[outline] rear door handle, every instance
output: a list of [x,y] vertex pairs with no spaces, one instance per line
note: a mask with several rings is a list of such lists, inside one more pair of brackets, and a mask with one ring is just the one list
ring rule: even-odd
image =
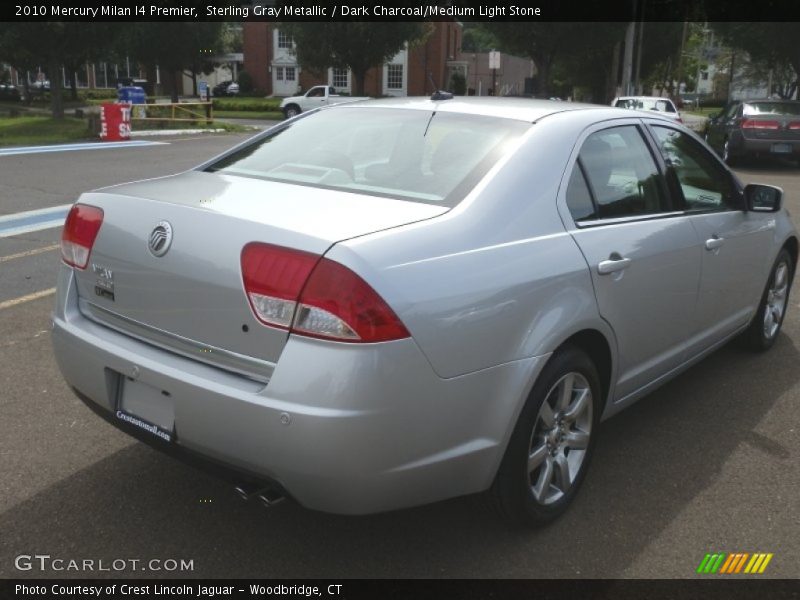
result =
[[725,242],[725,238],[720,237],[715,234],[712,238],[706,239],[705,246],[706,250],[711,251],[715,250],[721,247]]
[[597,268],[598,273],[601,275],[609,274],[621,271],[629,267],[632,259],[620,257],[615,259],[605,260],[598,263]]

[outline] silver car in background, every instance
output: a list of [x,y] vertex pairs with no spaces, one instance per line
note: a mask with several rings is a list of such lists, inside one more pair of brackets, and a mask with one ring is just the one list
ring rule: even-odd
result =
[[74,392],[106,420],[165,451],[231,472],[243,495],[258,495],[269,505],[288,495],[310,509],[364,515],[491,490],[501,511],[517,524],[547,523],[566,509],[584,478],[601,422],[737,336],[756,351],[770,348],[781,329],[798,255],[798,239],[777,187],[742,184],[694,133],[671,120],[613,108],[526,99],[464,99],[387,99],[321,109],[284,122],[195,169],[178,175],[107,188],[82,195],[65,221],[53,340],[58,365]]

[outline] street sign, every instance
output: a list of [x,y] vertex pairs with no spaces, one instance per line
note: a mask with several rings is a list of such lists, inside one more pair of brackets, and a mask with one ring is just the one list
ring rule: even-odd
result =
[[209,99],[209,95],[208,82],[202,80],[198,82],[198,90],[200,99],[204,101]]
[[501,52],[493,50],[489,52],[489,69],[501,69]]

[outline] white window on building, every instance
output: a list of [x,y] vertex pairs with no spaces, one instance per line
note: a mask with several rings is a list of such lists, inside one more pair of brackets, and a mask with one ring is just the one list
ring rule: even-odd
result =
[[276,67],[275,66],[276,74],[276,78],[279,82],[284,80],[284,67],[280,66]]
[[278,30],[278,48],[289,49],[293,48],[293,41],[292,37],[286,34],[282,31]]
[[339,89],[349,89],[349,73],[348,69],[334,68],[331,71],[331,84],[334,88]]
[[295,81],[296,77],[296,68],[294,67],[286,67],[285,70],[285,81]]
[[393,90],[403,89],[403,64],[389,64],[387,67],[387,89],[395,89]]

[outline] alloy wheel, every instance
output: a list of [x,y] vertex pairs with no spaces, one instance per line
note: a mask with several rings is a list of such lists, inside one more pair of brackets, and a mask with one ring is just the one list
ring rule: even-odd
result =
[[557,381],[548,393],[540,408],[530,440],[527,466],[530,488],[534,498],[539,504],[548,505],[558,501],[569,491],[578,476],[589,446],[593,419],[593,400],[591,388],[586,378],[578,372],[570,372]]
[[766,304],[763,317],[763,330],[766,338],[770,339],[776,335],[780,326],[786,306],[789,281],[789,265],[785,262],[780,262],[776,267],[767,294]]

